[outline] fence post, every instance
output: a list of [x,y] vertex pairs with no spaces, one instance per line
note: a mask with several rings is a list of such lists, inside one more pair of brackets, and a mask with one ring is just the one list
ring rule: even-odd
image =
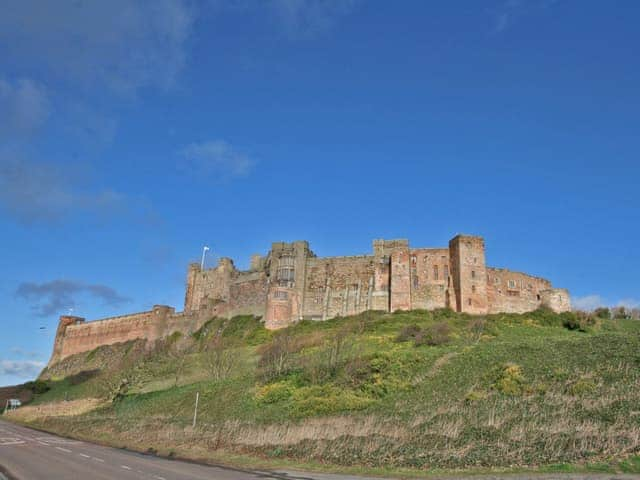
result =
[[199,392],[197,392],[196,395],[195,407],[194,412],[193,422],[192,427],[195,428],[197,419],[197,414],[199,398]]

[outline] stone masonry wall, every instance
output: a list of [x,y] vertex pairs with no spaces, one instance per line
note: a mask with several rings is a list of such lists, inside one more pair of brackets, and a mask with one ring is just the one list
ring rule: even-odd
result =
[[449,242],[448,248],[410,248],[407,239],[373,240],[373,255],[334,257],[316,257],[306,241],[273,243],[267,255],[253,255],[249,271],[238,271],[230,258],[221,258],[216,268],[202,270],[199,264],[191,264],[188,269],[185,292],[184,312],[178,313],[169,306],[156,306],[150,311],[89,322],[79,317],[61,316],[50,364],[70,355],[91,350],[99,346],[138,339],[157,340],[175,331],[192,332],[213,316],[230,318],[236,315],[249,314],[263,317],[266,327],[271,329],[282,328],[302,319],[323,320],[372,310],[393,311],[397,310],[450,308],[457,311],[478,314],[505,312],[525,312],[544,306],[559,312],[571,309],[570,293],[563,289],[555,289],[548,280],[518,272],[486,266],[483,237],[458,235]]
[[538,308],[542,305],[542,292],[551,288],[551,284],[548,280],[518,272],[511,271],[507,269],[502,269],[487,267],[487,293],[489,305],[489,313],[497,313],[501,312],[510,313],[522,313],[534,310]]
[[450,257],[448,248],[423,248],[421,249],[412,249],[410,257],[411,281],[411,308],[416,309],[425,309],[429,310],[439,308],[451,307],[450,300],[451,279],[450,274]]
[[352,257],[337,257],[311,258],[307,259],[306,274],[303,308],[303,318],[307,319],[322,320],[335,317],[355,314],[372,309],[376,264],[376,259],[372,256],[354,256]]

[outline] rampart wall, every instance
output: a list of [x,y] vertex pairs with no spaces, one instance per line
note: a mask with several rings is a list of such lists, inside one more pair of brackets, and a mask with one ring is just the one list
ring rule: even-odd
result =
[[282,328],[302,319],[321,320],[373,310],[385,311],[445,308],[472,314],[507,312],[521,313],[545,306],[559,312],[569,310],[571,306],[569,293],[563,289],[555,289],[548,280],[523,273],[486,266],[484,238],[475,236],[459,235],[450,240],[448,247],[432,248],[411,248],[407,239],[373,240],[373,255],[330,257],[317,257],[310,249],[307,241],[273,243],[267,255],[252,255],[249,271],[239,271],[230,258],[221,258],[217,267],[202,270],[199,264],[191,264],[188,269],[185,293],[184,312],[178,313],[169,306],[156,306],[150,311],[87,322],[79,317],[64,316],[60,318],[51,363],[73,354],[91,350],[99,346],[143,338],[153,342],[175,331],[191,333],[213,316],[230,318],[237,315],[248,314],[262,317],[268,329]]

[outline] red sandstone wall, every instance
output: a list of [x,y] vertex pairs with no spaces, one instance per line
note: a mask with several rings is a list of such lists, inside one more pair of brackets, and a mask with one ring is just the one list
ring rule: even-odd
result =
[[410,250],[411,292],[411,309],[430,309],[443,308],[449,306],[450,271],[449,262],[449,248],[421,248]]
[[374,256],[353,256],[349,257],[343,257],[307,258],[306,273],[302,318],[320,320],[339,316],[351,315],[373,308],[372,303],[376,265]]
[[500,312],[511,313],[523,313],[528,311],[532,311],[540,307],[542,303],[542,292],[551,288],[551,284],[548,280],[518,272],[502,269],[487,267],[487,291],[489,306],[489,313],[496,313]]

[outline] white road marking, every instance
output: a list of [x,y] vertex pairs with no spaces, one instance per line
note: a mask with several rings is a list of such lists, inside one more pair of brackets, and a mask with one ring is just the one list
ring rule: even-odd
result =
[[79,455],[84,458],[91,458],[90,456],[82,453],[79,454]]
[[38,443],[45,446],[49,446],[49,444],[42,441],[38,441]]
[[96,457],[92,457],[92,459],[98,461],[102,463],[104,463],[104,460]]
[[126,470],[131,470],[131,467],[125,465],[121,465],[121,469],[122,468]]
[[154,478],[158,480],[167,480],[164,477],[156,475],[153,475],[153,479]]
[[25,441],[19,438],[15,437],[0,437],[0,446],[18,445],[27,443]]
[[68,449],[61,447],[54,447],[57,449],[64,452],[68,453],[72,453],[72,451]]

